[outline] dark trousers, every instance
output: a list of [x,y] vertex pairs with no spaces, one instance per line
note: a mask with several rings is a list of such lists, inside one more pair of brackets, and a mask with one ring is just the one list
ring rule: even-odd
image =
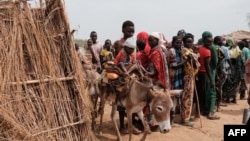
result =
[[[209,114],[204,111],[207,111],[206,106],[206,79],[207,75],[206,77],[207,74],[204,72],[198,72],[196,82],[196,86],[198,97],[200,109],[201,114],[205,115]],[[197,106],[197,99],[195,94],[194,96],[194,100],[193,100],[196,104]]]
[[245,83],[245,79],[241,79],[240,90],[240,99],[244,99],[245,97],[245,93],[247,89],[247,87]]
[[126,114],[125,111],[126,110],[125,107],[119,106],[118,105],[117,110],[119,113],[120,129],[121,128],[125,128],[125,126],[124,119]]

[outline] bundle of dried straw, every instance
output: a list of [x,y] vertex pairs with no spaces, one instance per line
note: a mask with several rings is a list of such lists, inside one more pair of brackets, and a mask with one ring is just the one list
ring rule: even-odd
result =
[[85,90],[85,86],[81,69],[81,65],[77,60],[72,35],[70,34],[69,23],[66,16],[64,6],[61,0],[45,0],[41,7],[34,9],[30,7],[26,0],[8,0],[10,1],[0,2],[0,86],[0,140],[68,140],[82,140],[80,141],[96,140],[90,129],[90,117],[91,105]]

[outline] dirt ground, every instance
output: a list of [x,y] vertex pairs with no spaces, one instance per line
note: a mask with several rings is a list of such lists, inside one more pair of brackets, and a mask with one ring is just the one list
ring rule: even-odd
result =
[[[249,108],[249,105],[248,105],[246,100],[237,100],[237,104],[230,104],[226,107],[221,107],[223,111],[215,113],[221,117],[221,119],[219,120],[210,120],[203,116],[201,118],[201,123],[200,120],[196,121],[194,126],[192,128],[190,127],[183,126],[181,125],[177,127],[173,127],[171,131],[165,134],[160,133],[159,131],[155,132],[153,132],[147,136],[146,140],[149,141],[164,141],[168,140],[175,141],[195,141],[193,140],[202,141],[222,141],[223,139],[223,125],[228,124],[242,124],[243,113],[243,109],[245,108]],[[111,105],[107,104],[106,103],[105,110],[104,120],[102,134],[96,134],[97,138],[101,141],[115,141],[116,139],[115,129],[110,118]],[[138,135],[132,135],[132,139],[133,141],[137,141],[141,138],[142,134]],[[122,135],[122,137],[124,141],[128,140],[128,134],[124,135]],[[118,114],[117,112],[116,117],[118,124]],[[97,125],[99,125],[99,121],[98,123],[99,117],[97,120]],[[178,123],[178,118],[176,120]],[[201,124],[202,122],[202,126],[201,128]]]

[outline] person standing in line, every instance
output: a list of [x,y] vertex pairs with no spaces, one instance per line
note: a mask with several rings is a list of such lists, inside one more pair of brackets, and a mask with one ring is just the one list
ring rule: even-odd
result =
[[137,39],[136,44],[137,42],[137,47],[138,51],[136,53],[136,58],[144,68],[145,69],[147,68],[149,63],[149,58],[148,60],[149,54],[151,52],[147,52],[145,51],[146,49],[144,48],[147,48],[151,49],[148,42],[148,33],[146,32],[139,32],[137,35]]
[[109,61],[113,61],[114,59],[114,57],[111,46],[112,46],[111,40],[109,39],[105,40],[105,42],[102,51],[101,49],[100,58],[101,64],[103,67],[103,64]]
[[124,43],[126,40],[127,39],[131,37],[133,37],[135,31],[135,27],[133,22],[129,20],[125,21],[124,21],[122,25],[122,29],[123,37],[120,39],[121,43]]
[[222,110],[221,109],[220,107],[224,105],[225,106],[227,105],[222,103],[225,98],[225,91],[223,91],[223,87],[225,83],[228,79],[229,73],[226,73],[226,71],[231,73],[230,68],[227,68],[225,72],[225,63],[227,63],[227,60],[230,59],[229,56],[229,52],[228,48],[223,49],[222,47],[224,47],[222,43],[222,37],[218,36],[217,35],[214,39],[214,45],[215,45],[217,50],[218,62],[216,72],[216,91],[217,95],[216,100],[216,109],[214,109],[218,112]]
[[[114,64],[119,65],[126,74],[127,72],[127,71],[125,67],[126,65],[135,63],[135,59],[136,57],[134,53],[134,51],[136,47],[136,41],[131,37],[129,38],[127,38],[123,45],[123,48],[118,54],[114,60]],[[128,132],[127,128],[125,126],[124,120],[126,111],[125,107],[121,106],[118,106],[117,109],[119,112],[120,128],[120,132],[124,134],[127,134]],[[137,128],[133,126],[133,132],[134,134],[138,134],[142,132],[141,131],[137,129]],[[128,73],[127,75],[129,75]]]
[[[218,61],[218,57],[216,45],[212,44],[211,45],[209,48],[211,52],[211,59],[209,65],[210,67],[211,79],[206,79],[206,106],[205,113],[208,113],[207,118],[211,120],[217,120],[221,118],[215,114],[214,109],[215,111],[216,99],[216,95],[217,97],[215,85],[216,72]],[[212,38],[212,42],[213,40],[213,38],[212,33],[208,32],[204,32],[203,34],[203,38]]]
[[[245,64],[245,82],[248,88],[249,88],[250,86],[250,59],[249,57]],[[247,101],[250,106],[250,90],[248,89],[248,96]],[[246,124],[246,126],[250,127],[250,116]]]
[[193,99],[194,95],[195,77],[196,75],[200,66],[199,62],[198,61],[198,54],[194,53],[193,48],[194,37],[191,33],[187,33],[183,38],[184,47],[182,50],[182,58],[183,56],[184,60],[187,60],[187,63],[184,64],[184,76],[183,80],[184,82],[184,86],[181,101],[181,110],[182,124],[186,126],[192,126],[193,124],[194,123],[190,121],[191,113],[192,113]]
[[[135,31],[135,26],[133,22],[129,20],[127,20],[123,22],[122,27],[122,31],[123,35],[121,39],[120,37],[120,43],[123,44],[126,40],[127,39],[131,37],[134,38],[133,36]],[[134,54],[136,54],[136,48],[134,51]]]
[[100,61],[98,55],[92,47],[93,43],[92,39],[87,39],[86,42],[85,46],[83,48],[79,48],[78,53],[78,55],[83,65],[84,70],[85,69],[92,70],[92,69],[96,70],[98,66],[99,63],[100,65]]
[[[123,36],[120,40],[120,43],[123,45],[127,39],[131,37],[133,37],[135,31],[134,27],[134,23],[132,21],[128,20],[126,21],[124,21],[122,25],[122,30]],[[126,113],[125,111],[126,109],[124,107],[120,106],[118,106],[117,109],[119,113],[120,128],[120,132],[124,134],[127,134],[128,132],[127,127],[126,129],[125,124],[124,122]],[[123,54],[120,52],[124,52],[125,54],[124,45],[123,48],[124,49],[121,49],[115,58],[114,62],[116,63],[115,61],[117,60],[117,64],[120,61],[116,58],[120,58],[121,55],[118,54]],[[125,69],[124,67],[123,69]]]
[[[148,72],[144,75],[151,77],[153,79],[153,83],[157,85],[159,87],[168,90],[170,89],[169,77],[168,70],[168,63],[166,59],[166,53],[164,53],[162,45],[160,42],[161,38],[159,32],[153,32],[149,34],[148,41],[151,48],[151,50],[149,56],[149,63],[147,69]],[[158,126],[154,126],[150,125],[151,130],[156,130]]]
[[[242,39],[243,42],[245,42],[245,48],[242,49],[244,50],[243,53],[244,53],[243,56],[243,63],[246,64],[248,58],[250,58],[250,40],[245,38],[246,39]],[[240,94],[241,92],[240,99],[245,99],[245,91],[249,89],[247,87],[245,83],[246,89],[244,90],[245,89],[240,89]],[[244,85],[245,81],[243,79],[242,82],[243,80],[244,82],[241,83]]]
[[182,40],[186,34],[186,31],[183,29],[182,29],[177,32],[177,36],[181,37]]
[[[210,47],[211,47],[213,42],[212,33],[208,31],[206,31],[202,33],[202,42],[200,46],[198,48],[198,52],[200,55],[199,59],[200,67],[197,76],[196,85],[198,96],[199,103],[200,109],[201,114],[207,116],[208,114],[207,105],[207,97],[206,97],[208,89],[207,84],[208,86],[214,88],[211,90],[214,91],[216,90],[212,90],[215,88],[215,84],[214,80],[212,76],[212,72],[210,67],[211,55]],[[194,97],[194,102],[197,105],[196,97]],[[216,94],[215,96],[213,92],[213,96],[215,100],[216,96]],[[208,85],[207,80],[207,78],[210,83]],[[217,116],[213,116],[216,120]],[[212,115],[210,116],[211,118],[212,116]]]
[[[247,38],[242,39],[242,41],[244,41],[245,42],[245,45],[250,50],[250,39],[247,39]],[[250,54],[248,54],[248,57]],[[249,52],[250,53],[250,52]]]
[[231,67],[229,71],[230,73],[227,78],[223,86],[222,93],[223,91],[222,97],[223,95],[223,101],[222,105],[226,106],[225,103],[230,103],[230,102],[234,103],[238,102],[236,101],[238,90],[239,92],[239,85],[241,80],[241,76],[240,75],[242,71],[241,67],[242,65],[241,51],[239,47],[235,42],[233,38],[228,38],[227,40],[226,47],[228,47],[230,56]]
[[[96,31],[92,31],[90,34],[90,38],[91,38],[93,43],[92,46],[92,47],[95,51],[97,55],[97,59],[100,60],[100,55],[103,45],[98,41],[97,40],[97,36],[98,38],[97,33]],[[97,63],[97,72],[100,73],[101,73],[101,65],[100,61],[98,62]]]
[[243,40],[238,43],[239,47],[240,48],[242,52],[241,57],[242,61],[242,65],[241,66],[243,71],[241,75],[241,80],[240,87],[239,92],[240,90],[240,100],[243,100],[245,97],[245,92],[247,89],[247,87],[245,83],[244,76],[245,72],[245,68],[244,64],[245,65],[247,60],[250,56],[250,51],[248,47],[248,43],[245,41]]
[[170,79],[173,80],[173,85],[171,81],[171,84],[173,89],[183,89],[183,65],[188,61],[186,60],[184,61],[182,57],[182,48],[183,50],[182,41],[182,37],[180,36],[174,36],[172,40],[172,48],[170,50],[172,54],[173,54],[176,61],[175,63],[171,63],[170,65],[170,69],[171,67],[175,72],[173,76],[174,77]]
[[136,58],[134,53],[133,53],[136,47],[136,41],[131,37],[129,38],[127,38],[125,42],[123,44],[123,49],[120,50],[120,51],[114,60],[114,64],[125,63],[123,64],[135,63],[135,58]]
[[97,54],[101,54],[100,53],[103,47],[102,44],[96,39],[98,38],[97,33],[96,31],[92,31],[90,34],[90,38],[91,38],[93,42],[93,46],[92,44],[94,50],[95,50]]
[[[122,48],[115,58],[114,63],[117,64],[120,62],[125,62],[130,61],[128,62],[134,63],[136,59],[136,42],[134,38],[133,37],[135,30],[134,24],[132,21],[128,20],[127,20],[123,22],[122,26],[122,30],[123,36],[120,40],[120,42],[123,46],[123,50]],[[120,128],[120,132],[124,134],[127,134],[128,132],[127,127],[126,129],[124,121],[126,113],[126,109],[124,107],[120,106],[118,106],[117,109],[119,113]],[[133,40],[135,42],[133,52],[130,53],[131,49],[128,47],[125,48],[125,46],[130,46],[133,44],[131,44]],[[139,134],[142,132],[139,130],[133,125],[133,133],[135,134]],[[125,68],[124,63],[121,63],[121,65],[122,69],[126,72],[127,71]],[[133,114],[132,117],[133,122],[135,120],[135,116],[137,116],[137,114]]]
[[113,44],[112,46],[112,50],[114,57],[115,58],[123,47],[121,41],[120,40],[116,40]]
[[[241,40],[244,41],[246,45],[246,46],[249,50],[249,54],[250,53],[250,38],[245,38]],[[249,89],[249,87],[247,87],[247,92]],[[244,97],[241,98],[244,99]],[[250,56],[250,55],[249,55],[249,56]]]
[[[169,65],[169,71],[170,75],[169,76],[171,81],[170,82],[171,89],[183,89],[184,84],[183,81],[184,73],[183,68],[185,63],[187,63],[187,59],[185,59],[181,56],[183,56],[182,52],[184,47],[183,48],[182,39],[184,39],[180,36],[173,36],[172,41],[172,46],[169,50],[169,56],[173,57],[174,58],[169,60],[175,60],[175,62],[171,62]],[[175,116],[175,115],[180,113],[181,98],[182,96],[183,95],[179,94],[173,97],[172,98],[175,106],[171,111],[171,116],[173,120]],[[172,126],[175,126],[174,122],[172,119]]]
[[230,72],[231,64],[230,58],[229,49],[223,45],[223,37],[219,36],[216,36],[214,39],[214,45],[215,45],[217,49],[218,63],[216,75],[216,82],[217,102],[217,111],[220,111],[220,105],[223,98],[223,86],[228,78]]
[[147,69],[148,71],[149,72],[145,74],[153,78],[154,83],[161,87],[162,88],[166,89],[170,89],[169,84],[168,72],[167,69],[168,65],[166,60],[166,56],[163,51],[161,45],[159,44],[160,38],[160,36],[158,32],[154,32],[150,34],[148,39],[151,50],[149,56],[149,64]]

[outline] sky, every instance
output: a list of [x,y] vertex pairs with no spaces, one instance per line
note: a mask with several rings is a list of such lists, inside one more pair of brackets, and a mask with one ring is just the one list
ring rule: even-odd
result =
[[195,42],[200,38],[203,31],[211,31],[214,36],[226,34],[239,30],[245,30],[250,31],[248,23],[247,15],[250,14],[250,0],[64,0],[66,10],[70,23],[71,29],[77,30],[73,37],[80,39],[85,39],[89,37],[91,31],[96,31],[98,35],[98,40],[103,43],[107,38],[114,42],[122,37],[122,23],[127,20],[133,21],[135,25],[135,37],[140,31],[153,32],[163,32],[165,35],[168,41],[171,41],[173,36],[177,34],[178,30],[183,29],[187,32],[192,33],[195,37]]

